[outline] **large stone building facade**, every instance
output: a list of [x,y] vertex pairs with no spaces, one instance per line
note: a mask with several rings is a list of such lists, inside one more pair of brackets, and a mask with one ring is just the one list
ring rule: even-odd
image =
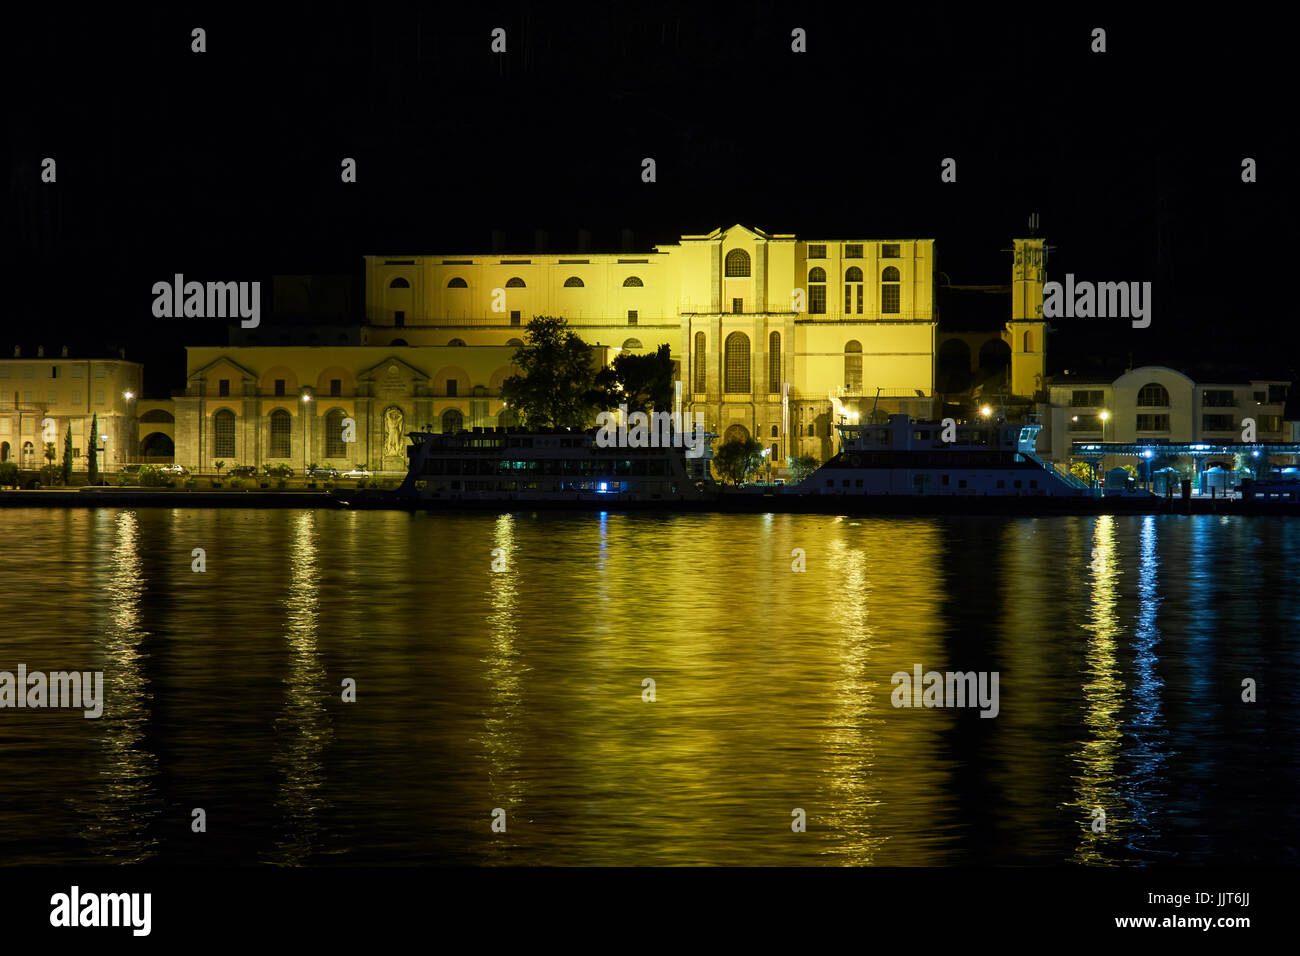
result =
[[[0,358],[0,461],[13,461],[26,470],[44,466],[44,442],[53,435],[57,463],[62,461],[67,431],[72,428],[74,469],[83,472],[88,465],[91,442],[97,442],[99,467],[112,469],[138,458],[138,401],[143,385],[143,366],[120,358],[71,358],[65,348],[58,357],[46,356],[43,351],[24,357],[21,349],[15,349],[12,358]],[[98,435],[92,433],[92,425],[97,425]]]
[[[926,418],[939,412],[935,366],[939,327],[935,297],[935,242],[930,239],[804,239],[736,225],[637,253],[500,253],[365,257],[364,323],[355,337],[334,329],[305,346],[259,344],[290,339],[270,326],[232,335],[235,346],[189,349],[186,394],[174,398],[176,462],[210,472],[216,460],[256,465],[367,464],[374,470],[403,471],[406,461],[395,431],[508,424],[512,418],[500,399],[501,382],[514,372],[510,362],[532,316],[558,315],[607,362],[620,351],[647,352],[669,345],[681,385],[682,411],[702,413],[708,430],[726,439],[749,435],[770,450],[775,464],[803,454],[825,460],[838,449],[834,423],[902,412]],[[1030,395],[1043,384],[1046,329],[1041,317],[1042,240],[1016,240],[1012,310],[1004,327],[991,334],[1006,349],[1010,388]],[[354,443],[339,444],[339,422],[352,422]]]

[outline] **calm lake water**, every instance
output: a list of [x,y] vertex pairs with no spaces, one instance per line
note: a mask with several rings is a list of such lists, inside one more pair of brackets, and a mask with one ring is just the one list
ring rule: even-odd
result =
[[[1300,686],[1300,520],[1229,517],[846,519],[822,516],[430,515],[298,511],[2,510],[0,671],[103,670],[106,702],[99,721],[70,710],[0,709],[0,861],[324,864],[1203,864],[1300,862],[1296,686]],[[977,708],[895,708],[891,675],[921,670],[998,672],[998,716],[982,719]],[[207,833],[191,832],[192,809],[206,810]],[[1243,679],[1257,681],[1257,702],[1242,702]],[[192,548],[205,549],[206,572],[192,571]],[[792,572],[792,550],[805,551],[806,572]],[[807,832],[792,832],[793,810],[805,811]],[[346,678],[356,680],[356,702],[341,700]],[[492,832],[494,809],[504,810],[505,832]]]

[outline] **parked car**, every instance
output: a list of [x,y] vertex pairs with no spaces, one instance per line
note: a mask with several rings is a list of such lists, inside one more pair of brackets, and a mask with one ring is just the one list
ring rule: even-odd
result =
[[337,469],[330,467],[319,467],[308,470],[307,477],[315,479],[337,479],[340,475]]
[[295,473],[292,467],[282,464],[276,465],[263,465],[264,476],[272,477],[294,477]]
[[361,468],[354,468],[342,473],[340,477],[350,479],[367,479],[371,477],[371,473],[367,469]]
[[175,464],[163,465],[159,467],[159,472],[164,475],[173,476],[189,476],[189,471],[184,466]]
[[250,465],[237,465],[230,468],[225,472],[228,477],[233,478],[240,478],[253,477],[257,474],[257,470],[256,466]]

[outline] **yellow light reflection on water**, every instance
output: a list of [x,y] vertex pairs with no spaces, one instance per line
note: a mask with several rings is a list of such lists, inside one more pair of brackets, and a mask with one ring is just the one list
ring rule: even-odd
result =
[[318,549],[315,512],[307,511],[294,516],[289,554],[289,586],[283,602],[286,621],[285,638],[290,652],[284,706],[276,722],[277,738],[285,744],[272,758],[281,775],[276,804],[288,819],[270,855],[270,861],[285,865],[298,865],[320,847],[320,812],[327,807],[323,753],[332,731],[323,695],[330,692],[318,647],[319,586]]
[[[1086,665],[1087,682],[1083,685],[1084,719],[1089,735],[1073,756],[1078,765],[1073,806],[1082,813],[1081,838],[1073,856],[1076,862],[1092,864],[1111,863],[1113,856],[1102,851],[1119,841],[1118,833],[1128,821],[1121,818],[1122,803],[1117,792],[1117,758],[1122,742],[1119,714],[1123,704],[1124,685],[1119,678],[1117,647],[1122,630],[1116,611],[1121,570],[1116,540],[1116,521],[1112,515],[1099,516],[1094,526],[1093,547],[1088,572],[1091,593]],[[1100,829],[1101,818],[1097,811],[1104,811],[1104,829]]]

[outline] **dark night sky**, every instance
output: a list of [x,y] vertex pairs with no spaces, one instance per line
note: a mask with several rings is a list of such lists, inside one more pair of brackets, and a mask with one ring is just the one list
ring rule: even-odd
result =
[[[548,230],[551,250],[574,250],[579,227],[591,230],[594,249],[617,249],[620,228],[634,230],[637,249],[737,222],[809,238],[936,237],[940,268],[957,284],[1007,281],[1009,240],[1036,210],[1054,251],[1049,276],[1154,282],[1152,328],[1136,331],[1122,321],[1059,320],[1050,347],[1053,370],[1106,356],[1175,364],[1231,359],[1268,367],[1297,365],[1284,258],[1297,240],[1296,172],[1286,152],[1291,31],[1259,12],[1240,24],[1179,8],[1180,22],[1148,20],[1119,5],[1046,16],[1025,4],[951,13],[924,4],[896,13],[872,5],[732,4],[706,8],[694,2],[646,5],[470,4],[450,13],[441,5],[302,3],[232,15],[219,6],[111,7],[21,13],[8,32],[4,149],[9,167],[3,229],[9,276],[2,347],[69,344],[79,355],[122,344],[147,366],[147,391],[158,396],[183,383],[183,344],[224,343],[223,325],[151,317],[151,284],[178,272],[201,279],[269,279],[273,273],[357,273],[364,254],[488,251],[492,229],[506,230],[509,251],[531,251],[534,228]],[[1260,183],[1240,183],[1241,157],[1258,159]],[[1109,53],[1089,53],[1091,27],[1107,28]],[[358,159],[359,183],[339,182],[341,157]],[[491,27],[508,29],[508,54],[489,52]],[[792,27],[808,30],[809,53],[788,52]],[[39,183],[40,160],[57,158],[58,184]],[[208,53],[190,53],[191,27],[208,29]],[[940,183],[940,159],[957,158],[958,183]],[[640,159],[657,159],[658,183],[640,182]]]

